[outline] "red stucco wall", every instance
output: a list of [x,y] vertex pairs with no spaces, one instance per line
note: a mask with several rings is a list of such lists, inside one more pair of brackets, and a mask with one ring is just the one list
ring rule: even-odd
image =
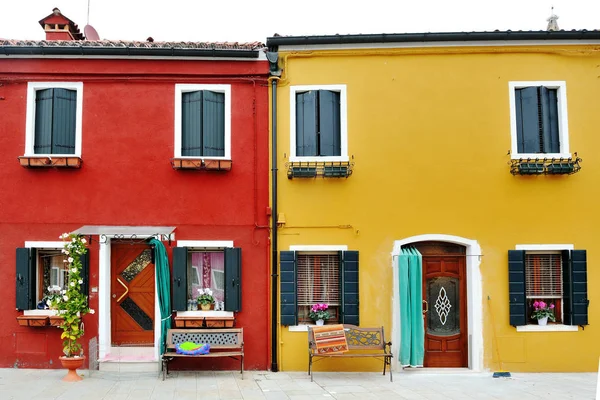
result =
[[[23,367],[46,368],[58,367],[57,359],[61,352],[60,330],[52,327],[36,328],[18,326],[16,317],[22,313],[15,310],[15,248],[24,246],[24,241],[58,241],[60,233],[74,230],[84,225],[152,225],[175,226],[176,240],[233,240],[235,246],[242,248],[242,311],[236,315],[236,326],[244,328],[246,369],[267,369],[269,356],[269,249],[266,211],[268,206],[268,96],[266,80],[268,69],[267,61],[246,61],[23,59],[2,59],[0,65],[0,261],[4,284],[0,294],[0,367]],[[174,155],[174,104],[176,83],[202,83],[231,84],[232,104],[232,170],[227,172],[185,171],[171,169],[170,160]],[[27,88],[28,81],[83,81],[83,106],[82,169],[28,169],[20,166],[17,157],[24,155]],[[98,244],[93,242],[90,252],[90,288],[98,287]],[[98,314],[85,316],[86,334],[83,341],[87,354],[87,341],[98,335]],[[91,308],[98,308],[97,293],[90,293]],[[165,242],[171,259],[171,248]]]

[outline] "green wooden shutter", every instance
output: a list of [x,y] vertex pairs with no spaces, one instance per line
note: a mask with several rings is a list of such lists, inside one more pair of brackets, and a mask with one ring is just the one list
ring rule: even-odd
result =
[[526,325],[528,320],[526,303],[525,264],[525,251],[521,250],[508,250],[508,267],[509,299],[509,307],[510,325],[515,326]]
[[359,325],[359,251],[344,251],[342,254],[342,272],[341,276],[342,280],[341,284],[342,294],[342,323],[346,324]]
[[52,150],[52,144],[53,110],[53,97],[54,89],[36,90],[35,109],[34,147],[34,154],[51,154]]
[[179,311],[183,311],[187,310],[187,296],[188,292],[187,285],[188,251],[187,247],[175,247],[173,250],[173,310]]
[[204,91],[203,110],[202,112],[203,116],[203,139],[202,143],[203,155],[208,157],[213,156],[223,157],[225,154],[225,133],[224,129],[225,117],[225,111],[224,106],[225,98],[225,94],[209,91]]
[[528,88],[516,89],[515,94],[516,117],[517,129],[517,144],[519,153],[538,153],[541,151],[540,146],[540,131],[539,110],[538,87],[526,87]]
[[36,277],[35,258],[35,249],[25,248],[16,248],[16,308],[19,310],[27,310],[35,308]]
[[202,116],[203,91],[196,91],[194,92],[190,92],[182,93],[182,141],[181,156],[202,156],[202,127],[203,123]]
[[297,325],[297,293],[296,270],[296,256],[294,251],[280,251],[280,279],[281,325]]
[[326,90],[319,90],[319,156],[341,156],[341,138],[340,115],[340,93]]
[[82,279],[83,283],[81,285],[81,291],[85,296],[89,296],[89,248],[88,250],[85,254],[81,255],[80,260],[82,265],[81,274]]
[[241,311],[242,290],[241,283],[241,271],[242,259],[241,248],[226,248],[224,252],[224,275],[225,297],[225,311]]
[[302,93],[296,93],[296,156],[317,156],[317,151],[317,91],[310,91]]
[[558,116],[557,99],[557,90],[544,87],[539,87],[540,106],[541,132],[542,151],[545,153],[560,153]]
[[76,119],[77,101],[77,92],[74,90],[55,88],[53,95],[52,139],[52,154],[75,154]]
[[564,323],[568,325],[588,325],[588,308],[589,302],[587,292],[587,257],[586,250],[574,250],[570,252],[569,262],[565,265],[563,260],[563,300],[564,308],[563,313],[564,319]]

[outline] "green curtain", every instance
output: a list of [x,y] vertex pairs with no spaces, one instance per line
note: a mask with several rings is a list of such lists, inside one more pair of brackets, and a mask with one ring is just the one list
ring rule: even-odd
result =
[[399,273],[400,304],[401,340],[399,359],[403,366],[412,366],[414,367],[423,366],[424,352],[424,327],[422,309],[422,302],[423,298],[422,289],[422,256],[415,248],[406,248],[401,250],[398,263]]
[[159,305],[161,317],[160,355],[164,354],[166,345],[167,330],[171,328],[170,281],[169,262],[165,247],[162,242],[156,239],[152,239],[148,242],[154,246],[156,276],[158,295]]

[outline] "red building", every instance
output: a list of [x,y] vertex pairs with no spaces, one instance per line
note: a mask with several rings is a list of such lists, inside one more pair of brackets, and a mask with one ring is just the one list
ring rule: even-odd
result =
[[[46,41],[0,40],[0,103],[2,115],[0,122],[0,259],[7,285],[0,293],[0,367],[54,368],[61,353],[61,330],[49,325],[53,310],[41,310],[49,289],[62,288],[69,274],[62,261],[60,234],[77,231],[90,240],[87,260],[85,289],[95,313],[84,316],[85,334],[82,339],[85,355],[97,355],[105,369],[118,364],[122,371],[127,361],[145,361],[150,369],[158,368],[160,324],[153,260],[147,238],[158,237],[166,247],[171,269],[173,325],[185,315],[203,323],[208,320],[244,328],[245,369],[267,369],[269,356],[268,103],[268,65],[260,43],[169,43],[87,40],[75,24],[56,10],[40,22],[46,33]],[[201,288],[211,288],[216,300],[215,311],[189,311]],[[212,361],[194,368],[238,368],[233,360]]]

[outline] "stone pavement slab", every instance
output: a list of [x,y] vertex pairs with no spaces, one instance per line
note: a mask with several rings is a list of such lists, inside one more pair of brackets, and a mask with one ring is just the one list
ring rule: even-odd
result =
[[313,383],[305,372],[290,372],[246,371],[243,380],[238,372],[226,371],[174,372],[164,381],[155,373],[120,373],[91,371],[80,371],[84,378],[82,382],[66,383],[60,380],[65,374],[64,370],[14,369],[0,369],[0,400],[36,399],[61,400],[140,400],[145,399],[238,400],[294,400],[315,399],[332,400],[355,399],[427,400],[446,399],[484,400],[515,399],[523,400],[564,399],[593,400],[596,394],[598,373],[513,373],[511,378],[492,378],[492,373],[439,373],[426,371],[412,372],[398,372],[394,374],[394,382],[389,382],[389,376],[384,376],[379,373],[315,372]]

